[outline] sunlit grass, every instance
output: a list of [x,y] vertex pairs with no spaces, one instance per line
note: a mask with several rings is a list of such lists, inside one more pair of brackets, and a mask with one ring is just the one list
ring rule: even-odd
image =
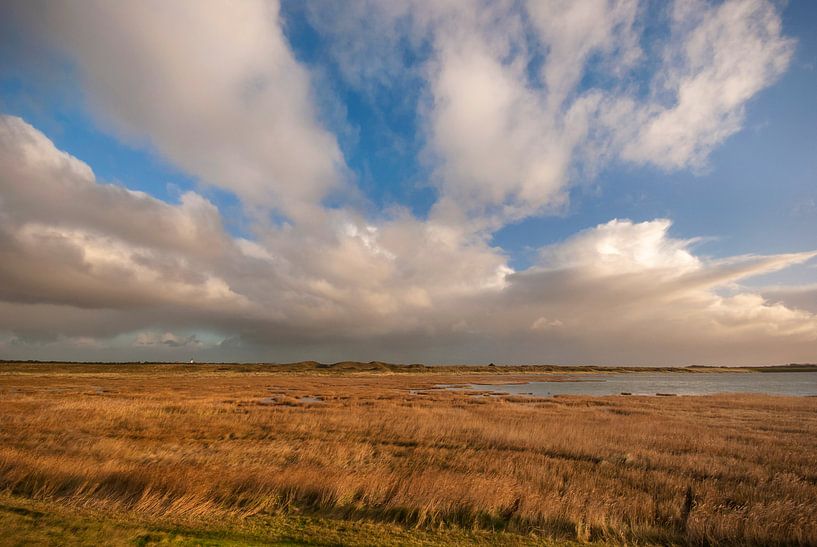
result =
[[[240,528],[265,519],[304,516],[387,524],[418,531],[449,530],[499,531],[542,539],[654,543],[817,544],[817,466],[817,399],[760,396],[556,398],[474,397],[463,393],[428,389],[434,384],[457,382],[457,373],[324,375],[173,369],[121,372],[111,366],[75,375],[53,374],[46,368],[0,373],[0,490],[8,496],[82,512],[208,527],[224,518]],[[303,403],[303,395],[321,400]]]

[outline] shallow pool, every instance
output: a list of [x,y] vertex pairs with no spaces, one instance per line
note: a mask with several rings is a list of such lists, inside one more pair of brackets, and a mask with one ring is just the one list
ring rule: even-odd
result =
[[554,381],[537,381],[518,384],[473,384],[466,386],[443,386],[447,389],[462,389],[488,391],[504,394],[530,395],[544,397],[558,395],[617,395],[621,394],[644,395],[705,395],[721,393],[758,393],[774,395],[817,396],[817,372],[761,373],[757,372],[711,373],[644,373],[634,372],[630,373],[604,373],[554,377]]

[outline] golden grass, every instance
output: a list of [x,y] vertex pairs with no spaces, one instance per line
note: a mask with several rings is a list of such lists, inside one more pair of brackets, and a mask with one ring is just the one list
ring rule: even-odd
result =
[[[0,366],[0,491],[15,497],[44,501],[75,510],[134,515],[204,526],[224,518],[249,522],[262,515],[321,515],[335,518],[395,523],[424,530],[442,527],[517,532],[551,539],[639,543],[817,544],[817,399],[758,396],[676,397],[563,397],[545,400],[522,397],[475,397],[466,393],[428,389],[438,383],[455,383],[462,378],[457,372],[401,374],[357,372],[353,375],[283,374],[263,368],[198,367],[87,367],[78,372],[45,365]],[[480,381],[479,374],[471,372],[466,382]],[[527,378],[505,373],[507,382]],[[320,398],[320,402],[304,402],[303,396]]]

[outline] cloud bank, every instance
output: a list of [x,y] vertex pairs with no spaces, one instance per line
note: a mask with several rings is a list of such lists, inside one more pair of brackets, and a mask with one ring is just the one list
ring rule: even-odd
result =
[[[58,149],[48,137],[18,116],[0,117],[0,356],[10,358],[292,360],[310,358],[445,362],[744,363],[813,359],[817,345],[817,313],[801,292],[778,287],[747,289],[742,281],[813,259],[815,252],[711,258],[695,253],[696,240],[673,238],[670,219],[636,222],[616,218],[543,248],[530,268],[514,272],[504,251],[490,243],[492,234],[507,223],[565,209],[571,185],[593,178],[610,163],[649,164],[662,170],[701,169],[714,148],[740,129],[746,103],[786,71],[794,44],[781,33],[779,14],[768,1],[679,2],[659,16],[667,30],[665,40],[645,48],[643,5],[636,1],[529,2],[413,2],[307,6],[312,25],[332,42],[333,61],[350,86],[370,93],[420,81],[416,110],[437,201],[423,219],[400,206],[372,213],[317,105],[323,92],[288,44],[282,12],[276,2],[208,3],[206,11],[183,2],[130,4],[49,2],[10,4],[6,12],[73,64],[83,80],[89,108],[102,128],[135,145],[146,146],[199,181],[235,193],[249,218],[250,233],[241,238],[227,232],[221,211],[199,191],[189,190],[175,204],[97,179],[90,165]],[[406,65],[404,47],[416,48],[420,60]]]

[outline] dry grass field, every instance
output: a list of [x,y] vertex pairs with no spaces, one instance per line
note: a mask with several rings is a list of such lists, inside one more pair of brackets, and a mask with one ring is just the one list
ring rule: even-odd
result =
[[248,543],[399,544],[588,542],[654,544],[817,545],[817,398],[747,395],[700,397],[564,397],[540,399],[516,396],[489,397],[432,388],[439,383],[516,381],[558,373],[511,370],[484,372],[467,369],[416,370],[358,366],[332,368],[196,365],[57,365],[0,364],[0,530],[4,530],[0,544],[51,543],[135,543],[242,544]]

